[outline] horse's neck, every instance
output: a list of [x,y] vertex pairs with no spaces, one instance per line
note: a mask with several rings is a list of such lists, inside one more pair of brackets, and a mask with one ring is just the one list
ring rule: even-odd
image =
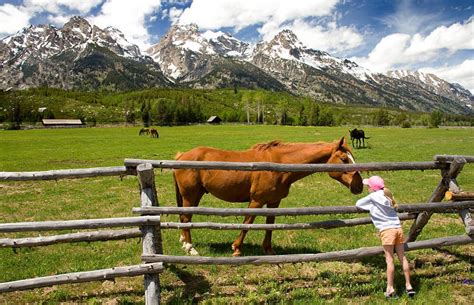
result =
[[[333,147],[334,149],[334,144],[328,143],[317,143],[315,144],[300,144],[294,145],[293,150],[289,150],[283,155],[281,159],[282,163],[297,164],[327,163],[332,153]],[[292,172],[284,174],[286,176],[285,180],[288,185],[307,176],[311,174],[311,172]]]
[[305,144],[295,144],[287,146],[282,152],[281,161],[282,163],[297,164],[326,163],[328,161],[332,153],[334,147],[334,143],[307,143],[309,144],[303,143]]

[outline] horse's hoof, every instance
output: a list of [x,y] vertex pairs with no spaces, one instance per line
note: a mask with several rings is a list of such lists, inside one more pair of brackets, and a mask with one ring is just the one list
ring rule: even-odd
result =
[[240,250],[235,250],[232,255],[234,257],[239,257],[241,254]]
[[199,254],[196,249],[195,249],[191,243],[188,243],[184,242],[182,247],[185,252],[190,255],[194,256],[198,256]]
[[195,248],[194,247],[190,249],[188,253],[189,255],[194,256],[199,256],[199,254]]

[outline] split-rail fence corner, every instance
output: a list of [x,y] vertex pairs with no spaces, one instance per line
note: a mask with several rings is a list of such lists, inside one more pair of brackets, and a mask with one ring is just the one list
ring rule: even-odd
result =
[[[375,171],[420,170],[441,170],[441,179],[427,203],[399,205],[397,211],[402,221],[414,219],[405,247],[407,251],[437,247],[467,244],[473,242],[474,227],[471,212],[474,207],[474,192],[462,191],[456,179],[466,163],[474,163],[474,156],[446,155],[437,155],[432,162],[399,162],[334,165],[330,164],[295,164],[179,161],[157,160],[125,159],[125,166],[113,167],[46,171],[42,172],[0,172],[0,181],[53,180],[67,178],[84,178],[88,177],[137,175],[140,187],[141,207],[132,210],[141,216],[117,218],[58,221],[7,223],[0,224],[0,233],[7,233],[33,231],[49,231],[69,229],[90,229],[120,227],[136,227],[131,229],[71,233],[51,236],[27,238],[0,238],[0,247],[18,248],[23,247],[43,246],[60,243],[114,240],[132,238],[142,238],[142,264],[105,269],[71,273],[0,283],[0,292],[9,292],[70,283],[110,280],[120,277],[144,275],[145,304],[160,304],[160,281],[159,274],[164,270],[164,264],[190,264],[229,265],[289,263],[336,260],[351,260],[383,253],[382,247],[369,247],[314,254],[305,254],[232,257],[208,257],[163,255],[161,229],[189,229],[263,230],[293,230],[323,228],[325,229],[370,224],[370,217],[305,223],[283,224],[181,223],[161,222],[160,216],[164,214],[192,214],[230,216],[239,215],[284,216],[367,213],[352,206],[334,206],[303,208],[255,209],[190,208],[160,207],[155,184],[154,168],[179,168],[292,172]],[[433,213],[458,212],[465,227],[466,234],[419,241],[415,241]],[[444,197],[449,203],[441,202]]]

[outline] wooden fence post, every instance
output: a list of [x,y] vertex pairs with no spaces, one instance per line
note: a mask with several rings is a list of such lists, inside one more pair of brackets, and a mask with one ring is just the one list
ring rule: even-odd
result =
[[[159,206],[155,184],[154,173],[152,165],[148,163],[144,164],[137,165],[137,174],[140,186],[141,202],[141,207]],[[161,231],[159,226],[145,226],[141,227],[143,239],[143,255],[148,254],[163,254],[162,245]],[[150,305],[160,304],[160,285],[159,274],[145,274],[144,277],[145,299],[145,304]]]
[[[428,202],[440,202],[444,198],[446,191],[448,191],[451,183],[456,181],[456,178],[461,171],[465,163],[467,162],[465,158],[461,157],[455,157],[450,166],[448,170],[444,169],[442,171],[442,179],[439,183]],[[421,232],[423,228],[428,222],[433,212],[423,212],[419,213],[411,228],[406,242],[410,242],[415,241]],[[437,161],[440,161],[437,156]]]
[[[456,180],[457,179],[450,179],[449,184],[449,192],[445,193],[449,196],[445,196],[446,199],[456,201],[471,200],[474,196],[474,192],[462,192]],[[459,215],[465,226],[465,230],[466,234],[470,235],[474,235],[474,223],[469,209],[459,210]],[[449,199],[446,197],[452,197]]]

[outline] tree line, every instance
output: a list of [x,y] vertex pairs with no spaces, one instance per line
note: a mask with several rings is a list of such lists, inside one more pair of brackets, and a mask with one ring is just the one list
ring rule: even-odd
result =
[[235,123],[269,124],[311,126],[366,125],[411,127],[416,125],[436,127],[440,125],[457,125],[474,126],[474,116],[448,114],[436,110],[430,113],[418,113],[402,111],[395,109],[358,106],[325,104],[307,97],[298,97],[285,92],[276,92],[261,90],[246,90],[226,89],[208,90],[186,89],[151,89],[127,92],[91,92],[71,91],[49,88],[37,88],[28,90],[4,92],[0,90],[0,121],[6,129],[18,129],[22,124],[39,122],[46,118],[71,118],[80,119],[89,125],[117,123],[124,123],[148,126],[157,125],[182,125],[206,122],[208,117],[218,115],[224,122]]

